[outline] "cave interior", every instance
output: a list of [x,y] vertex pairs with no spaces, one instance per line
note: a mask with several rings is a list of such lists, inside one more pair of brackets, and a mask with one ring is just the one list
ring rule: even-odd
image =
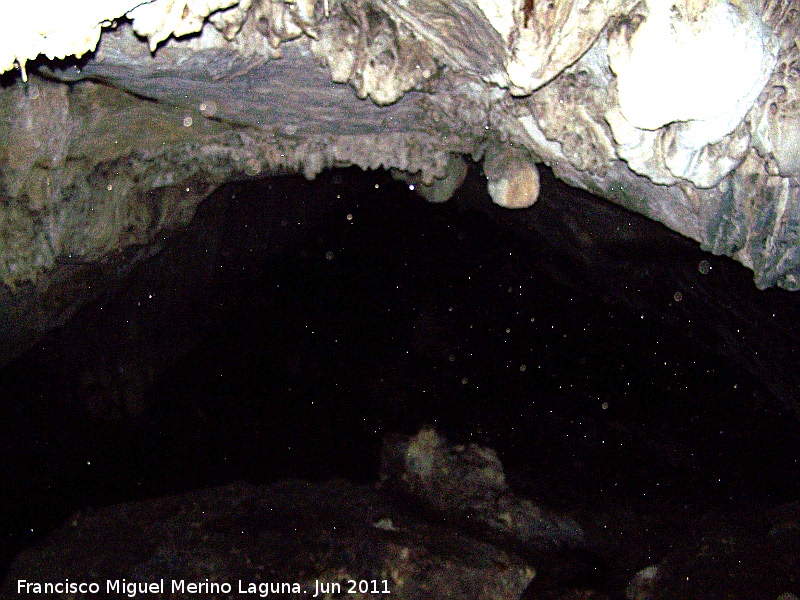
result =
[[[584,585],[616,599],[637,571],[675,555],[690,555],[711,526],[726,532],[761,528],[769,511],[800,500],[800,423],[786,386],[800,367],[796,345],[800,300],[785,289],[756,290],[749,271],[731,260],[701,251],[697,244],[645,218],[563,184],[543,170],[541,199],[531,210],[512,212],[491,203],[479,167],[473,165],[463,186],[448,204],[428,203],[386,171],[327,170],[311,182],[290,173],[230,183],[215,191],[200,207],[193,221],[153,256],[0,371],[3,509],[0,518],[4,574],[21,551],[39,546],[76,512],[242,482],[260,486],[291,479],[374,484],[378,478],[381,445],[386,435],[411,435],[428,425],[453,442],[495,448],[515,492],[573,516],[586,531],[589,551],[603,563],[603,573]],[[757,543],[737,550],[749,569],[739,598],[798,593],[796,546],[782,555],[783,572]],[[728,590],[716,562],[691,572]]]

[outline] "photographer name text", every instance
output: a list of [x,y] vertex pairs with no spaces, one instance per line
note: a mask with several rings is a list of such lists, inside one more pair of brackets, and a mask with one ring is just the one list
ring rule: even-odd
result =
[[201,582],[178,579],[143,582],[129,581],[125,579],[106,580],[104,583],[80,581],[37,582],[21,579],[17,581],[17,595],[68,594],[87,596],[99,594],[123,596],[129,598],[169,594],[203,595],[208,594],[228,594],[235,593],[263,598],[280,594],[307,595],[312,598],[335,594],[390,594],[387,580],[352,580],[328,582],[314,580],[309,588],[303,588],[299,582],[250,582],[239,580],[235,584],[205,580]]

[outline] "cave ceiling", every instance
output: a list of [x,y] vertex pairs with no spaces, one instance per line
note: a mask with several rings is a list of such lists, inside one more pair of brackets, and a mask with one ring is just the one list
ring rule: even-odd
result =
[[107,265],[108,279],[123,276],[134,262],[160,251],[168,234],[188,224],[202,199],[223,182],[296,171],[311,179],[327,168],[356,165],[364,169],[391,168],[433,202],[446,201],[464,178],[466,160],[482,160],[491,198],[502,207],[531,208],[539,194],[538,164],[549,167],[559,179],[655,220],[692,239],[711,252],[732,257],[753,271],[756,287],[800,288],[800,141],[798,4],[794,1],[642,0],[553,0],[548,2],[476,0],[184,0],[82,0],[66,3],[26,2],[7,6],[0,30],[0,141],[0,298],[7,356],[18,351],[44,331],[63,322],[95,293],[87,283],[89,265]]

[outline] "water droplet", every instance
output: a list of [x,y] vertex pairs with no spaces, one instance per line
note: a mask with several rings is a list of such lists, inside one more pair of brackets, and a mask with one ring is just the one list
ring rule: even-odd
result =
[[701,274],[706,275],[710,272],[711,268],[711,267],[710,263],[706,260],[701,260],[698,266],[698,270]]
[[199,109],[202,114],[207,117],[212,117],[216,115],[218,108],[217,104],[212,100],[202,102],[199,106]]
[[250,176],[256,176],[260,174],[261,170],[261,166],[258,160],[254,158],[251,158],[246,161],[244,168],[246,174]]

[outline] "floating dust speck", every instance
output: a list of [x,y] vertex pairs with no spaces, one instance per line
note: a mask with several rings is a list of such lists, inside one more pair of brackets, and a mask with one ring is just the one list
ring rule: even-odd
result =
[[201,102],[198,108],[203,115],[207,117],[212,117],[216,115],[218,110],[218,105],[212,100]]
[[521,364],[519,368],[520,372],[525,372],[527,370],[527,366],[525,364]]
[[676,291],[673,297],[676,302],[681,302],[683,298],[682,292],[678,291]]
[[711,268],[712,268],[710,264],[707,260],[702,260],[698,265],[698,270],[701,274],[706,275],[710,272]]
[[468,384],[469,381],[468,378],[463,378],[461,381],[462,385],[464,385]]
[[601,405],[602,410],[608,410],[609,407],[609,403],[607,402],[603,402]]
[[449,362],[454,362],[455,360],[455,356],[452,354],[451,353],[448,357]]
[[334,252],[329,250],[329,251],[326,252],[325,257],[329,261],[334,259],[335,255],[334,256]]
[[193,121],[192,117],[188,115],[184,117],[183,122],[183,126],[188,128],[192,126],[193,122]]
[[250,176],[258,176],[261,172],[261,164],[257,159],[253,158],[249,158],[246,162],[244,168],[245,173]]

